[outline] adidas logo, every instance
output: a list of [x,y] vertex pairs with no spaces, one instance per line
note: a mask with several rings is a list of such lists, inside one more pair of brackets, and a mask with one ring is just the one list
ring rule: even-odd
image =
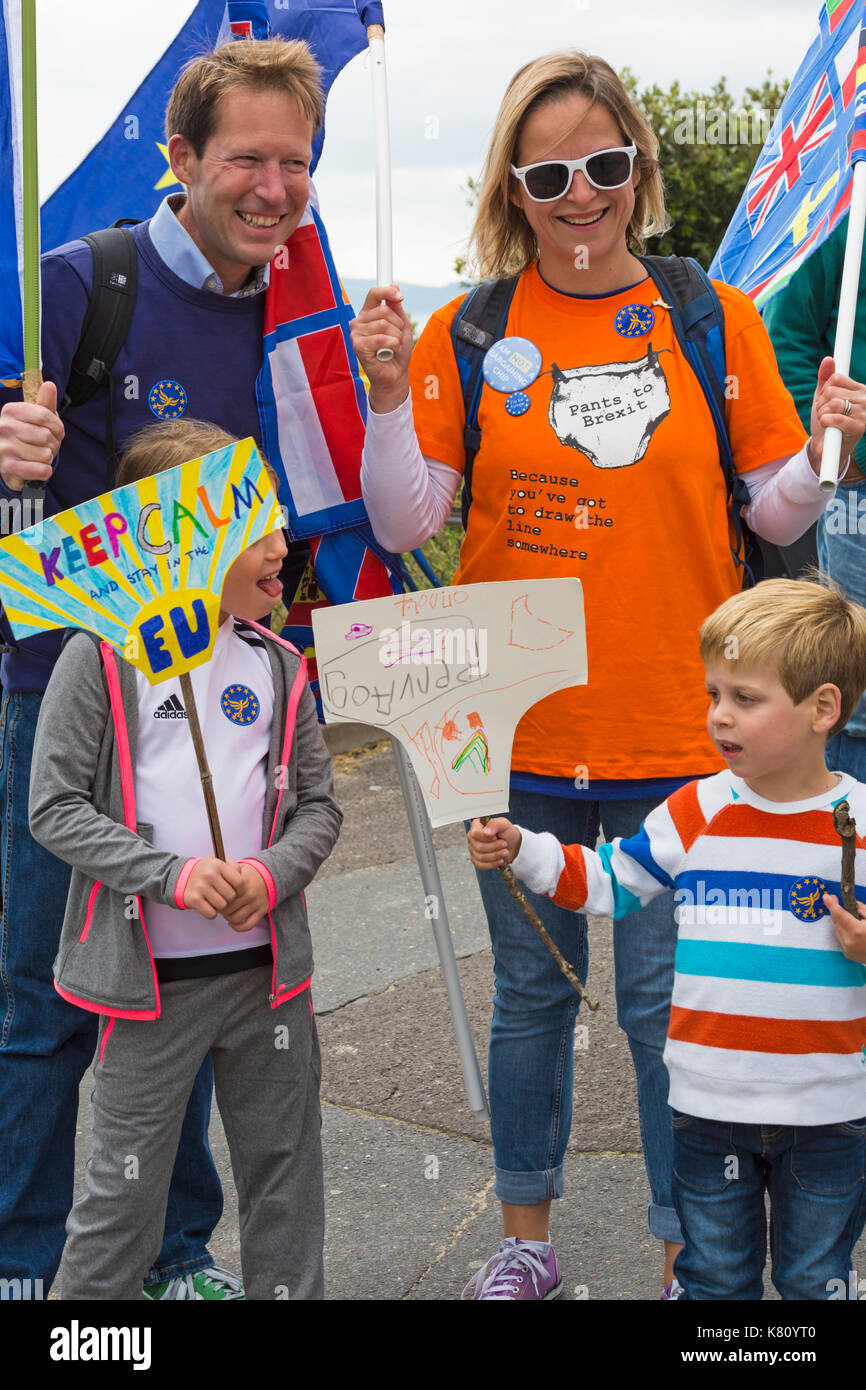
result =
[[159,719],[187,719],[187,714],[177,695],[172,695],[161,705],[154,712],[153,717]]

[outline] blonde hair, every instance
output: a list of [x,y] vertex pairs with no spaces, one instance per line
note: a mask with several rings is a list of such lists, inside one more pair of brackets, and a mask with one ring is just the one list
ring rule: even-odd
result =
[[616,72],[602,58],[573,51],[547,54],[523,66],[510,81],[499,110],[481,178],[478,206],[470,241],[470,251],[482,278],[522,272],[538,255],[537,240],[520,207],[510,200],[519,183],[510,172],[526,119],[538,109],[575,93],[586,95],[592,103],[604,106],[619,125],[625,143],[637,146],[635,164],[641,176],[635,192],[635,207],[627,229],[627,240],[641,253],[648,237],[663,233],[670,225],[665,206],[663,183],[657,160],[658,139]]
[[[143,427],[129,438],[124,447],[114,486],[118,488],[167,470],[203,455],[239,443],[238,438],[214,424],[189,417],[153,422]],[[278,481],[276,473],[262,456],[274,493],[278,496]]]
[[846,724],[866,687],[866,609],[847,599],[839,587],[813,569],[808,580],[773,579],[730,597],[705,620],[700,630],[700,652],[704,662],[731,660],[733,665],[772,667],[793,703],[797,705],[825,683],[835,684],[841,692],[841,717],[828,736],[838,733]]
[[296,101],[311,122],[314,135],[322,124],[324,108],[321,80],[322,69],[305,41],[275,38],[264,40],[233,40],[193,59],[183,68],[170,97],[165,120],[166,138],[181,134],[190,144],[199,159],[217,124],[219,104],[225,95],[237,89],[278,92]]

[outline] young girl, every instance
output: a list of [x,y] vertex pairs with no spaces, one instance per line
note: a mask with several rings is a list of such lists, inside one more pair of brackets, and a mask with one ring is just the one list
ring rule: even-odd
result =
[[[207,1051],[213,1058],[216,1096],[227,1137],[238,1195],[241,1253],[246,1296],[255,1300],[322,1298],[323,1197],[319,1099],[320,1059],[309,989],[313,965],[303,892],[336,842],[342,817],[334,800],[331,768],[300,654],[255,622],[281,600],[280,567],[287,548],[279,530],[251,545],[226,572],[213,656],[191,674],[227,855],[225,863],[214,857],[195,754],[177,678],[151,686],[143,675],[86,631],[70,637],[49,683],[36,732],[29,811],[33,837],[74,867],[55,973],[55,987],[63,997],[101,1017],[93,1099],[93,1154],[86,1171],[87,1190],[68,1217],[64,1298],[135,1300],[160,1243],[170,1179],[189,1092]],[[118,487],[237,441],[214,426],[183,419],[150,427],[131,440],[118,475]]]

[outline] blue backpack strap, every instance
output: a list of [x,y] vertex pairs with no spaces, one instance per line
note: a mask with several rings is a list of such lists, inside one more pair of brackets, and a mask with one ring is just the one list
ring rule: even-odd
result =
[[720,462],[725,480],[728,509],[733,523],[736,545],[730,552],[738,571],[742,569],[743,588],[754,584],[763,574],[761,551],[756,539],[740,516],[740,509],[750,504],[748,485],[735,468],[726,425],[725,400],[726,369],[724,312],[717,293],[705,271],[693,257],[644,256],[640,258],[668,304],[672,323],[677,339],[700,384],[710,410],[716,432]]
[[466,457],[463,478],[462,517],[465,530],[472,498],[471,489],[473,463],[481,443],[481,433],[478,427],[478,411],[483,383],[482,365],[485,354],[494,343],[504,336],[510,306],[519,277],[513,276],[484,282],[469,292],[455,315],[451,328],[451,339],[460,377],[465,410],[464,445]]

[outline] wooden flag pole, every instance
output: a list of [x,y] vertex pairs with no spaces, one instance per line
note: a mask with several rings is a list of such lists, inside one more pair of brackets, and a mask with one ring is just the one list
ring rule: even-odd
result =
[[840,878],[841,899],[843,907],[855,917],[859,916],[855,891],[856,821],[849,815],[850,807],[846,799],[834,806],[833,817],[834,826],[842,841],[842,866]]
[[225,861],[225,852],[212,782],[212,775],[209,768],[192,685],[189,673],[182,673],[179,678],[190,731],[193,739],[199,769],[215,856],[219,859]]
[[38,185],[36,28],[35,0],[22,0],[21,9],[22,89],[22,140],[23,236],[23,307],[24,357],[23,392],[25,401],[34,402],[42,382],[40,344],[40,220]]
[[[600,1006],[599,1002],[592,999],[572,967],[565,959],[543,925],[526,897],[510,865],[499,865],[501,874],[511,895],[516,901],[554,959],[562,973],[580,997],[592,1011],[597,1011]],[[488,814],[479,818],[482,825],[487,825],[491,818]]]

